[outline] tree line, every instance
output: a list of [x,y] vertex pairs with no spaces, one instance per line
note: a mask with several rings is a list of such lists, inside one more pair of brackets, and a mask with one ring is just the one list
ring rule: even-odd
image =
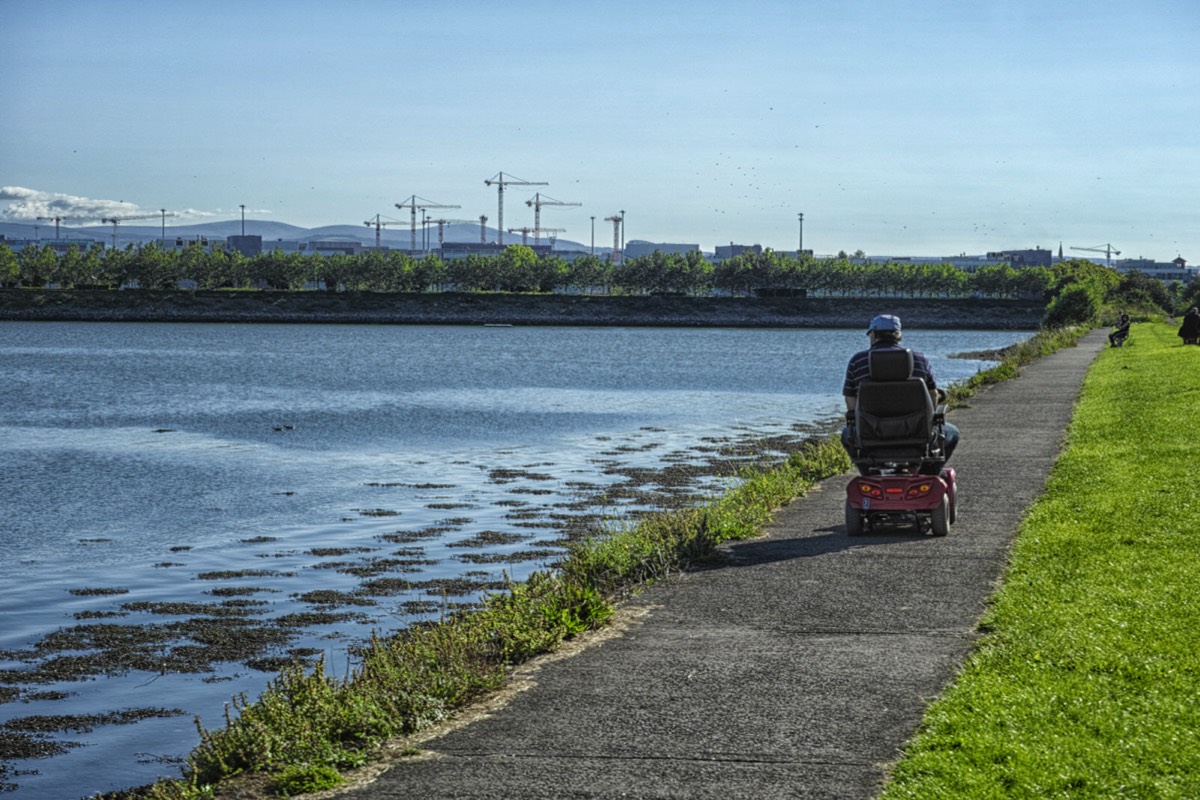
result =
[[[644,294],[766,296],[902,296],[916,298],[950,298],[967,297],[1056,299],[1069,285],[1102,304],[1129,279],[1114,270],[1084,259],[1063,262],[1048,268],[990,265],[968,272],[949,264],[900,262],[874,263],[851,257],[824,258],[749,251],[713,265],[698,252],[682,254],[657,252],[616,262],[586,254],[570,262],[556,255],[539,256],[526,245],[511,245],[496,255],[471,254],[459,259],[443,259],[435,253],[418,258],[402,251],[372,250],[356,254],[306,255],[273,251],[247,257],[236,251],[208,249],[196,241],[180,250],[160,248],[156,243],[110,250],[97,243],[85,249],[74,246],[61,255],[49,246],[27,246],[18,253],[0,243],[0,285],[29,287],[178,289],[182,286],[208,290],[269,289],[287,291],[311,289],[376,292],[566,292],[632,295]],[[1198,292],[1135,275],[1136,288],[1152,302],[1168,310]]]

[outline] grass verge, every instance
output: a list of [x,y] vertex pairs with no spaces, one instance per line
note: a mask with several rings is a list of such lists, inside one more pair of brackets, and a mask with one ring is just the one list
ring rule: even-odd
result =
[[[237,696],[227,710],[224,729],[200,730],[200,743],[189,756],[182,777],[107,797],[182,800],[222,796],[226,789],[248,780],[258,788],[282,796],[335,787],[341,779],[338,771],[365,765],[384,741],[421,730],[503,686],[513,666],[554,649],[564,640],[604,624],[614,611],[614,602],[641,586],[711,557],[720,542],[758,536],[776,511],[820,480],[846,471],[851,465],[836,436],[817,440],[779,466],[747,474],[737,486],[703,507],[654,515],[629,528],[579,541],[554,572],[541,572],[495,596],[481,610],[459,614],[368,643],[360,666],[344,679],[329,677],[322,665],[311,671],[295,668],[282,672],[254,702]],[[1042,333],[1005,351],[1000,364],[950,388],[950,404],[962,405],[984,385],[1017,376],[1022,365],[1076,342],[1086,327]],[[230,789],[246,797],[246,786]]]
[[1195,591],[1200,549],[1200,488],[1193,477],[1200,450],[1194,431],[1200,390],[1200,349],[1180,346],[1174,328],[1163,324],[1136,325],[1132,346],[1106,350],[1090,370],[1068,433],[1067,445],[1018,534],[1004,583],[979,626],[984,636],[951,688],[929,708],[918,736],[908,745],[881,797],[898,798],[1200,797],[1200,602]]

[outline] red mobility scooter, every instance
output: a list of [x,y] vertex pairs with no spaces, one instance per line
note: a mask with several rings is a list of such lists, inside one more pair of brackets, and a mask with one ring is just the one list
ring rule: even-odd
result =
[[945,466],[943,425],[945,420],[945,403],[935,405],[925,382],[913,376],[912,350],[874,350],[869,355],[870,376],[859,387],[855,411],[847,414],[857,449],[854,461],[861,475],[851,480],[846,490],[845,523],[848,536],[858,536],[885,526],[908,525],[935,536],[946,536],[957,517],[955,471]]

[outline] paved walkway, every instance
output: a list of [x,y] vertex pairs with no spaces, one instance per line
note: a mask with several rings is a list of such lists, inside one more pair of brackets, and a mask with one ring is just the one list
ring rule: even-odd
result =
[[505,706],[422,744],[424,756],[400,760],[376,780],[345,795],[354,798],[772,798],[869,798],[878,791],[887,765],[916,729],[926,704],[946,686],[974,642],[973,628],[1005,567],[1006,555],[1024,511],[1040,492],[1058,452],[1085,372],[1106,342],[1099,330],[1080,343],[1023,369],[1021,377],[987,389],[950,417],[964,435],[954,459],[960,479],[960,516],[949,537],[939,539],[903,533],[848,539],[843,524],[844,477],[835,477],[782,511],[765,538],[729,545],[727,565],[682,576],[647,589],[625,612],[634,621],[622,633],[537,667]]

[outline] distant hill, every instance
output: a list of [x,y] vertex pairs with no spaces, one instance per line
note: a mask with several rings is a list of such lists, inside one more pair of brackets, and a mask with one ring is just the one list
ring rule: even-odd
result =
[[[275,221],[245,220],[244,234],[262,236],[264,243],[280,241],[292,242],[325,239],[356,240],[369,247],[375,244],[375,225],[332,225],[309,229]],[[169,239],[179,238],[194,239],[201,237],[224,238],[240,235],[243,231],[241,219],[184,225],[166,225],[165,236]],[[124,225],[117,226],[118,246],[132,243],[147,243],[159,240],[165,230],[161,225]],[[0,234],[10,239],[53,239],[55,227],[46,224],[0,223]],[[111,247],[113,229],[111,225],[65,226],[59,228],[59,238],[101,241]],[[380,244],[386,247],[405,249],[410,248],[411,232],[410,226],[393,224],[380,229]],[[443,240],[447,242],[480,242],[480,226],[472,223],[456,223],[443,226]],[[555,245],[556,250],[587,250],[586,245],[558,238]],[[438,228],[431,225],[425,235],[430,249],[437,249]],[[521,235],[505,232],[505,244],[521,244]],[[498,229],[486,228],[487,241],[498,241]],[[422,230],[416,230],[417,246],[422,246]],[[531,236],[527,243],[534,243]]]

